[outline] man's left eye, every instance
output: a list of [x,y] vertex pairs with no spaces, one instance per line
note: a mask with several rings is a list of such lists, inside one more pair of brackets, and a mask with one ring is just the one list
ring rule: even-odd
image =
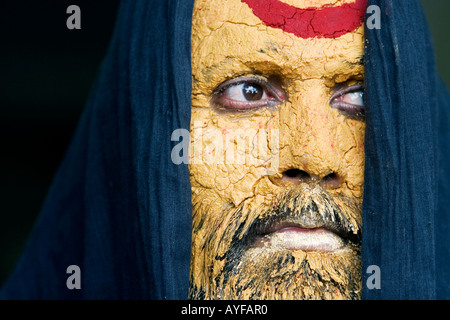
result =
[[334,92],[330,100],[330,106],[338,110],[343,114],[347,116],[359,119],[363,119],[365,114],[364,95],[364,87],[361,83],[356,85],[341,87]]
[[351,92],[343,95],[341,101],[348,104],[353,106],[357,106],[361,107],[364,106],[363,98],[364,92],[362,91],[358,91],[354,92]]
[[280,104],[284,98],[283,90],[278,86],[276,82],[255,77],[242,77],[233,79],[222,84],[213,92],[212,103],[223,108],[235,110],[246,110],[270,106],[274,106]]

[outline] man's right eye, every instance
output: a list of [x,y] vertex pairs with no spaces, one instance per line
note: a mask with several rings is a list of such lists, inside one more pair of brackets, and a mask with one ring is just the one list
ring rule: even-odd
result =
[[240,77],[223,83],[213,92],[212,103],[216,106],[234,110],[247,110],[270,106],[274,106],[282,103],[285,98],[285,95],[282,89],[268,80],[257,77]]

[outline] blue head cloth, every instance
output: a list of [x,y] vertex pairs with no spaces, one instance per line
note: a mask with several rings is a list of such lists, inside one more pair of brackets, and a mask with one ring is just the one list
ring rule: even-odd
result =
[[[366,157],[363,208],[362,252],[364,277],[363,286],[363,299],[422,299],[449,298],[450,281],[449,272],[450,262],[448,232],[450,209],[448,179],[450,173],[448,148],[450,99],[436,72],[431,39],[421,7],[417,0],[408,0],[400,4],[392,0],[369,0],[368,6],[375,5],[381,9],[381,29],[368,29],[366,23],[365,64],[366,133],[365,146]],[[380,289],[365,285],[373,280],[372,272],[366,273],[370,265],[377,265],[381,273],[381,284]]]
[[[182,128],[189,130],[191,91],[190,44],[193,0],[165,1],[134,0],[122,2],[114,35],[100,74],[65,159],[58,172],[27,246],[16,268],[0,293],[2,299],[186,299],[188,291],[191,235],[191,199],[188,169],[186,164],[176,165],[171,161],[172,131]],[[392,0],[369,0],[368,5],[377,5],[381,10],[381,29],[366,29],[366,47],[365,52],[367,124],[365,147],[366,157],[362,250],[364,299],[419,299],[450,298],[450,256],[448,240],[450,193],[448,184],[450,151],[446,144],[450,138],[449,125],[449,97],[435,70],[430,37],[418,0],[406,0],[400,5]],[[81,272],[81,290],[68,290],[66,268],[71,265],[79,265]],[[381,289],[370,289],[366,284],[371,275],[365,272],[372,265],[379,266]]]
[[[190,127],[191,90],[190,47],[193,1],[158,1],[135,0],[122,2],[111,44],[71,145],[48,195],[39,219],[18,266],[2,290],[0,298],[127,299],[186,299],[188,292],[192,217],[190,182],[187,165],[175,165],[171,160],[172,143],[170,134],[176,129]],[[69,276],[66,272],[69,265],[79,265],[81,272],[81,290],[67,290],[66,281]]]

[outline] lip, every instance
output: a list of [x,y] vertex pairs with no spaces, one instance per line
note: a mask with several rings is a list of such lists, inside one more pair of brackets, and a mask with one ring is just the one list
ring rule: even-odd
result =
[[330,252],[335,251],[344,247],[346,243],[344,239],[335,233],[325,228],[303,228],[299,226],[282,227],[281,229],[275,231],[261,236],[257,236],[254,243],[254,247],[264,247],[277,248],[291,250],[313,251],[324,252]]
[[291,250],[313,251],[324,252],[331,252],[344,248],[349,242],[358,242],[356,234],[345,232],[334,223],[329,223],[316,219],[305,219],[304,216],[291,219],[276,220],[259,228],[253,242],[253,247],[268,248],[277,248]]
[[361,230],[360,221],[352,216],[361,208],[352,199],[341,197],[342,205],[336,204],[335,200],[318,185],[311,187],[302,184],[300,189],[292,190],[273,201],[273,205],[252,222],[241,241],[244,246],[258,248],[264,250],[289,250],[322,251],[330,252],[347,249],[359,250],[361,245]]

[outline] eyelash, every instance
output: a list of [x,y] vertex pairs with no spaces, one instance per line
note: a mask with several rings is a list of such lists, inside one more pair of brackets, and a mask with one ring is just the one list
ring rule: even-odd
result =
[[[275,106],[282,103],[285,98],[284,92],[281,88],[278,88],[267,80],[259,77],[240,77],[225,82],[218,86],[218,88],[214,90],[211,102],[215,106],[238,111],[242,111],[254,109],[262,107]],[[260,86],[263,91],[262,95],[267,97],[261,102],[262,98],[258,99],[258,101],[241,101],[230,99],[225,96],[225,92],[231,88],[237,87],[243,84]]]
[[[342,114],[347,116],[351,118],[359,119],[363,119],[365,114],[364,95],[364,84],[357,84],[350,86],[341,86],[336,89],[332,95],[329,101],[330,107],[338,110]],[[359,93],[359,97],[356,97],[361,100],[362,104],[354,104],[346,102],[344,100],[346,96],[354,93]]]

